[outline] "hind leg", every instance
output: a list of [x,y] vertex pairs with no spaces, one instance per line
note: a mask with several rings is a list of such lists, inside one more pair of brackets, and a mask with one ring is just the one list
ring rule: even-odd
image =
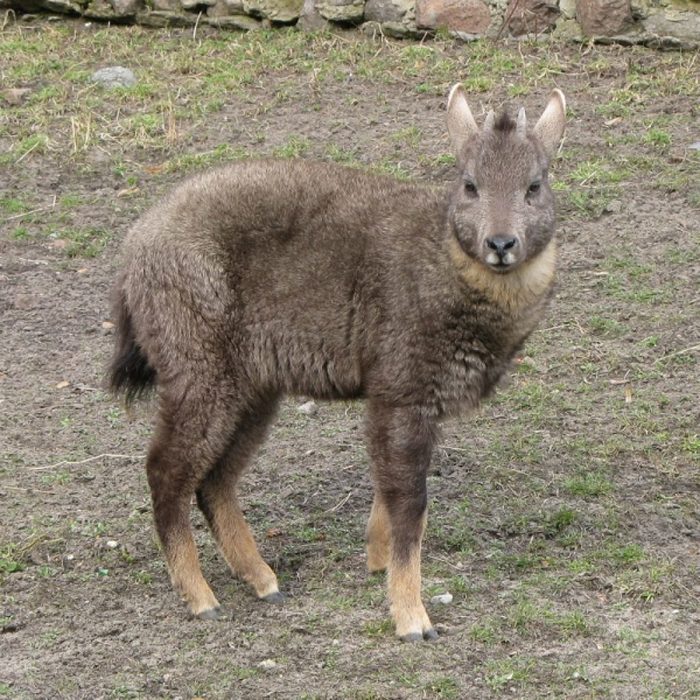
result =
[[222,392],[190,390],[176,400],[162,392],[158,426],[147,457],[146,468],[152,499],[155,525],[164,553],[174,588],[184,599],[193,615],[208,619],[219,617],[219,603],[202,575],[190,522],[190,509],[193,494],[203,475],[209,472],[227,450],[227,438],[237,413],[234,407],[227,405]]
[[380,493],[376,491],[367,525],[366,532],[367,567],[370,572],[377,572],[385,570],[388,566],[390,555],[390,541],[391,535],[388,511]]
[[284,598],[279,592],[276,575],[260,556],[255,541],[238,503],[236,495],[236,483],[257,448],[263,440],[276,410],[278,400],[274,399],[244,412],[230,440],[228,451],[204,478],[197,489],[197,501],[209,524],[220,550],[234,574],[249,584],[259,598],[272,602],[279,602]]

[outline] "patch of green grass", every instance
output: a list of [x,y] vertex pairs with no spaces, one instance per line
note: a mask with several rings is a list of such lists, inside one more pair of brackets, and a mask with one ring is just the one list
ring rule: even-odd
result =
[[393,634],[393,622],[388,619],[383,619],[385,620],[367,622],[363,627],[363,633],[370,637],[385,637]]
[[325,153],[326,157],[330,160],[337,163],[358,167],[361,165],[356,149],[350,149],[342,148],[334,144],[329,144],[326,148]]
[[430,697],[444,698],[449,700],[451,699],[460,697],[460,684],[453,678],[445,676],[433,679],[424,685],[424,690],[428,693],[430,693]]
[[[163,164],[162,171],[165,173],[177,172],[178,173],[201,170],[215,166],[247,158],[249,153],[244,149],[237,147],[233,147],[228,144],[219,144],[212,149],[204,152],[186,153],[168,160]],[[127,184],[132,185],[137,183],[127,181]]]
[[46,485],[64,485],[70,482],[72,478],[70,472],[63,470],[58,471],[43,475],[41,478],[41,482]]
[[700,434],[696,434],[692,435],[688,435],[684,437],[681,446],[683,451],[695,459],[700,459]]
[[311,145],[308,139],[293,135],[288,138],[285,144],[278,147],[273,150],[273,155],[278,158],[290,159],[294,158],[298,158],[306,154],[309,150]]
[[582,470],[575,475],[568,478],[564,481],[564,488],[569,495],[587,498],[594,498],[606,495],[613,491],[613,485],[605,473],[599,470],[591,471],[586,471]]
[[645,134],[642,140],[646,143],[656,147],[664,149],[671,145],[672,139],[671,135],[666,130],[655,128],[650,128]]
[[93,258],[100,254],[109,241],[111,240],[112,234],[104,229],[94,228],[80,228],[76,229],[68,228],[67,229],[53,230],[48,234],[49,238],[65,242],[64,252],[70,257],[74,257]]
[[485,663],[484,676],[486,684],[492,691],[499,693],[504,692],[509,685],[520,686],[527,684],[530,680],[536,665],[534,660],[528,657],[518,656],[515,656],[503,659],[490,659]]
[[0,546],[0,576],[13,573],[19,572],[24,570],[25,566],[22,560],[23,556],[19,545],[12,543],[7,543]]
[[411,173],[402,165],[386,157],[370,165],[370,170],[384,174],[387,174],[399,180],[411,180]]
[[606,318],[598,315],[592,315],[589,320],[589,325],[592,331],[600,335],[611,336],[617,336],[622,335],[627,332],[627,328],[622,324],[615,320],[610,318]]
[[19,241],[26,240],[30,238],[30,233],[29,228],[22,226],[16,228],[9,234],[13,239]]
[[16,197],[4,197],[0,199],[0,208],[3,214],[10,215],[21,214],[31,210],[31,206],[25,201]]
[[422,137],[422,133],[419,127],[411,125],[394,132],[391,137],[394,141],[405,144],[412,147],[416,147],[420,144]]
[[498,639],[497,631],[492,624],[488,623],[476,624],[471,627],[469,631],[469,637],[475,641],[487,645],[494,645]]

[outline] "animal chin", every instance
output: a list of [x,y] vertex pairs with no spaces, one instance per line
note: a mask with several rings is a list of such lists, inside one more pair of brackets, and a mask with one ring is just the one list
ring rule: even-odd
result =
[[486,264],[489,269],[499,274],[507,274],[519,266],[515,263],[508,263],[503,261],[499,261],[495,263],[487,262]]
[[518,262],[515,256],[509,253],[501,257],[495,253],[490,253],[485,256],[483,263],[491,270],[501,274],[509,272],[518,267]]

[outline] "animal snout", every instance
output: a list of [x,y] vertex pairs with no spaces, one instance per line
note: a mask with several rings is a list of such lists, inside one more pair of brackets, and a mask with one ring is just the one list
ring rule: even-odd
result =
[[505,257],[506,253],[517,245],[518,240],[514,237],[506,236],[496,236],[486,240],[486,244],[488,248],[496,252],[500,259],[501,258]]
[[515,259],[513,254],[518,244],[518,239],[512,236],[506,235],[498,235],[486,239],[485,244],[488,249],[487,258],[487,262],[494,264],[510,264]]

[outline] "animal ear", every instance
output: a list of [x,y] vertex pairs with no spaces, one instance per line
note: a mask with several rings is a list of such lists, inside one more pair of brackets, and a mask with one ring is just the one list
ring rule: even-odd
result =
[[467,141],[474,135],[478,133],[479,129],[470,109],[467,102],[465,90],[461,84],[456,84],[452,88],[449,94],[447,108],[447,122],[448,130],[453,149],[458,157]]
[[555,155],[564,132],[566,117],[566,102],[565,97],[562,91],[558,89],[554,89],[551,94],[549,101],[544,111],[533,130],[535,134],[541,141],[549,158],[551,158]]

